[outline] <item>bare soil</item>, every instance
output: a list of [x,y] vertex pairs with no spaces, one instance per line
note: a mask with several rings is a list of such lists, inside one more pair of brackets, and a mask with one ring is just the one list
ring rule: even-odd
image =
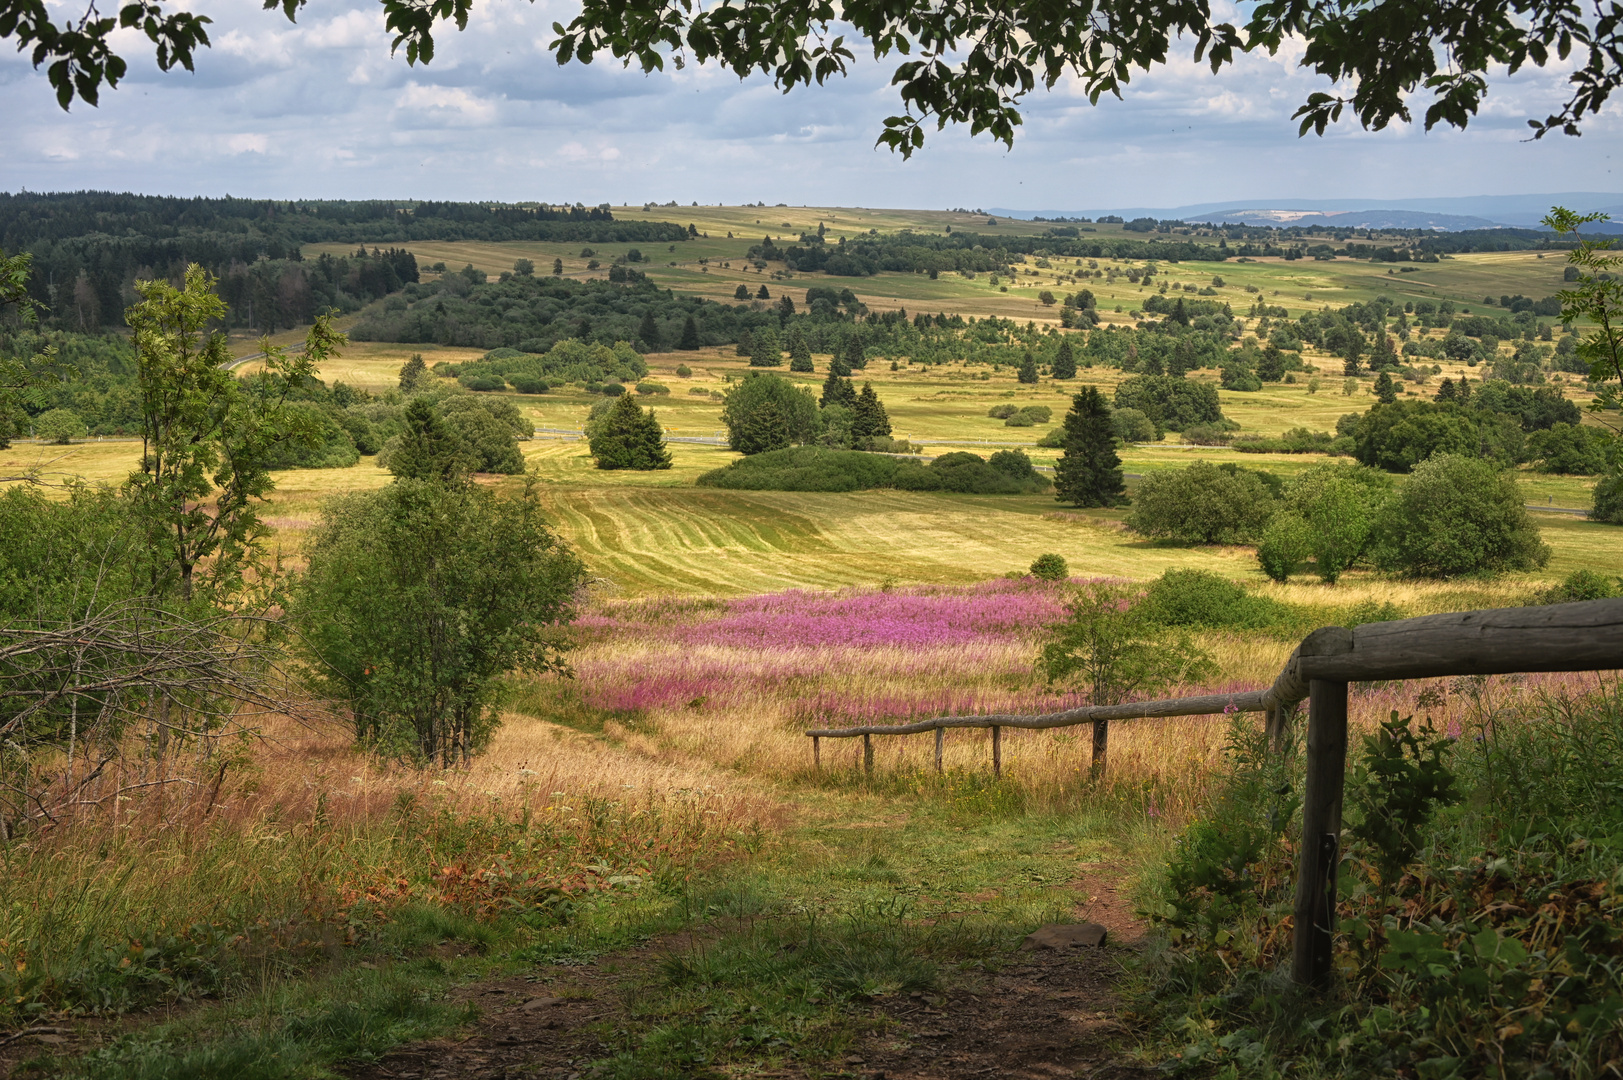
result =
[[[1139,947],[1143,930],[1120,892],[1118,868],[1095,865],[1077,883],[1076,918],[1103,924],[1109,932],[1103,948],[1023,949],[992,974],[944,988],[941,992],[880,999],[871,1006],[872,1033],[840,1060],[809,1062],[748,1075],[792,1078],[837,1075],[877,1080],[947,1080],[957,1078],[1009,1077],[1032,1080],[1072,1077],[1106,1080],[1150,1075],[1153,1071],[1128,1062],[1121,1051],[1125,1033],[1117,990],[1126,953]],[[347,1071],[352,1080],[573,1080],[613,1050],[599,1036],[628,1018],[622,990],[662,956],[693,945],[682,935],[579,967],[544,967],[529,975],[472,984],[457,994],[482,1009],[481,1020],[458,1036],[402,1047],[378,1062]]]

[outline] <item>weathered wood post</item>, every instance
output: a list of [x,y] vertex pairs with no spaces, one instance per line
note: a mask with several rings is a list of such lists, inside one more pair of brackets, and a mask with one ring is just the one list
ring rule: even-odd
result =
[[871,778],[873,773],[874,758],[873,754],[872,735],[868,733],[863,733],[863,751],[864,771],[866,776]]
[[943,772],[943,754],[945,729],[938,726],[935,730],[935,738],[934,759],[935,771],[939,774]]
[[1331,970],[1344,779],[1347,744],[1348,683],[1314,679],[1309,684],[1306,780],[1303,801],[1303,831],[1295,903],[1292,977],[1297,983],[1321,989],[1328,981]]
[[994,777],[999,779],[1001,775],[1001,727],[994,724],[991,728],[992,738],[992,750]]
[[1274,705],[1265,710],[1265,731],[1268,743],[1268,752],[1272,754],[1282,753],[1287,742],[1295,705]]
[[821,765],[820,758],[820,737],[814,735],[812,738],[812,744],[814,755],[814,769],[820,772]]
[[1092,743],[1090,773],[1093,778],[1102,779],[1106,773],[1107,760],[1109,720],[1097,720],[1092,722]]

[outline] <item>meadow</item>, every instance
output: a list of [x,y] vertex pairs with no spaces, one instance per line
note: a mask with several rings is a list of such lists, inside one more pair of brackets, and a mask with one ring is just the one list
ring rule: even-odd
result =
[[[1267,582],[1251,548],[1156,543],[1127,532],[1121,510],[1068,510],[1049,496],[751,492],[695,488],[694,478],[738,457],[721,445],[675,442],[668,472],[599,472],[574,432],[597,397],[563,386],[542,395],[505,395],[544,431],[521,446],[556,530],[585,560],[591,579],[571,633],[570,677],[509,677],[497,735],[466,768],[425,772],[358,751],[343,721],[314,701],[233,744],[170,763],[185,782],[81,812],[63,827],[1,845],[0,936],[6,1016],[59,1042],[0,1045],[0,1065],[36,1060],[40,1075],[314,1077],[379,1059],[398,1044],[480,1029],[478,1009],[459,1005],[493,980],[542,980],[584,1000],[602,998],[596,1076],[836,1074],[889,1031],[875,1011],[909,993],[995,992],[994,977],[1031,927],[1090,914],[1076,884],[1106,861],[1122,881],[1121,919],[1157,904],[1176,836],[1211,810],[1236,746],[1260,719],[1192,718],[1114,724],[1108,778],[1089,778],[1086,729],[1007,733],[995,782],[986,731],[953,731],[938,775],[930,737],[877,739],[875,776],[863,776],[860,741],[825,741],[817,769],[805,728],[993,710],[1048,711],[1082,700],[1039,679],[1033,659],[1070,588],[1025,574],[1038,554],[1062,554],[1076,583],[1099,578],[1146,582],[1173,568],[1210,570],[1284,606],[1293,621],[1266,630],[1195,630],[1221,675],[1171,692],[1241,693],[1269,683],[1306,627],[1531,602],[1537,590],[1577,568],[1623,574],[1615,528],[1556,513],[1535,515],[1555,556],[1543,571],[1459,582],[1410,582],[1354,570],[1336,584]],[[741,255],[756,238],[825,226],[833,236],[906,228],[1030,234],[1031,225],[963,215],[842,208],[662,208],[648,210],[707,232],[646,269],[659,285],[730,302],[735,284],[769,282],[775,296],[826,280],[853,287],[868,306],[1053,321],[1034,293],[1078,287],[1068,274],[1020,275],[1005,293],[981,280],[889,274],[859,280],[745,271]],[[1219,288],[1238,313],[1260,296],[1295,313],[1382,295],[1472,300],[1506,291],[1542,297],[1560,288],[1561,259],[1507,253],[1454,257],[1399,276],[1361,261],[1176,264],[1167,277]],[[862,371],[886,403],[896,435],[940,451],[1018,445],[1049,466],[1057,453],[1034,445],[1053,425],[1011,429],[986,414],[995,404],[1049,404],[1058,420],[1079,384],[1112,391],[1120,372],[1088,368],[1075,380],[1019,385],[1013,371],[910,363]],[[1594,692],[1594,675],[1360,686],[1351,701],[1355,732],[1419,709],[1456,728],[1494,701],[1496,722],[1515,728],[1523,703]],[[1339,359],[1308,354],[1324,380],[1218,394],[1243,434],[1325,429],[1372,402],[1368,380],[1344,389]],[[671,390],[645,399],[672,436],[717,437],[721,396],[748,368],[731,348],[649,355],[651,377]],[[327,498],[386,485],[392,476],[368,457],[352,468],[280,471],[266,511],[270,552],[292,571]],[[139,443],[105,440],[60,447],[21,442],[0,453],[0,474],[117,483],[138,463]],[[384,394],[413,352],[431,364],[478,359],[474,350],[357,342],[320,372],[325,380]],[[1122,448],[1128,480],[1202,459],[1291,474],[1325,459],[1316,455],[1254,454],[1169,441]],[[518,257],[588,275],[577,245],[423,244],[417,260],[502,272]],[[1528,504],[1585,507],[1592,480],[1518,472]],[[1161,1061],[1171,1043],[1142,1024],[1110,1043],[1113,1061]],[[655,971],[618,976],[616,964],[651,941],[667,952]],[[1098,290],[1104,319],[1124,322],[1141,289]],[[607,982],[582,989],[570,972],[595,963]],[[89,793],[114,792],[135,774],[108,773]],[[156,1008],[125,1029],[97,1018]],[[788,376],[816,390],[829,359],[816,355],[816,374]],[[152,766],[146,747],[128,768]]]

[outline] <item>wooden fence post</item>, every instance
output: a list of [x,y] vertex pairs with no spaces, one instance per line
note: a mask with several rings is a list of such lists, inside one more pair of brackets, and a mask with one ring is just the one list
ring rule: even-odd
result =
[[1348,683],[1314,679],[1310,681],[1305,791],[1303,798],[1303,831],[1295,902],[1292,977],[1297,983],[1322,989],[1328,981],[1331,970],[1347,737]]
[[1090,774],[1096,779],[1101,779],[1105,776],[1107,761],[1109,721],[1105,720],[1092,721],[1092,744]]
[[992,738],[992,750],[994,777],[999,779],[1001,775],[1001,727],[994,724],[991,728]]
[[935,730],[935,746],[934,757],[935,771],[939,774],[943,772],[943,754],[945,729],[938,726]]
[[1276,754],[1283,752],[1287,741],[1295,706],[1277,705],[1265,710],[1265,728],[1269,753]]
[[814,755],[814,769],[820,772],[821,765],[820,758],[820,738],[817,736],[812,736],[812,744]]
[[864,770],[866,777],[872,778],[874,761],[872,739],[871,734],[865,733],[863,736],[863,750]]

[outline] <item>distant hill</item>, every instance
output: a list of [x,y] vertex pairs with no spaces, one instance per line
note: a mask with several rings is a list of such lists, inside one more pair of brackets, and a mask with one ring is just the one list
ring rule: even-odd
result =
[[1614,218],[1604,226],[1590,226],[1591,231],[1623,232],[1623,193],[1565,192],[1523,195],[1440,197],[1393,200],[1361,199],[1251,199],[1160,208],[1146,207],[1026,211],[992,207],[992,215],[1023,219],[1116,216],[1129,220],[1143,218],[1285,227],[1295,225],[1364,228],[1425,229],[1440,231],[1466,231],[1499,227],[1536,228],[1552,206],[1559,205],[1581,212],[1601,211]]

